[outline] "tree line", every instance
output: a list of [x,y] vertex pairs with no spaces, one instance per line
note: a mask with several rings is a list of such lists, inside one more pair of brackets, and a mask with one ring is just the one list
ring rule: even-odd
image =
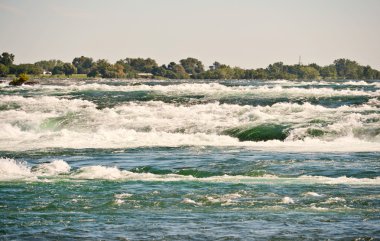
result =
[[155,60],[150,58],[127,58],[119,60],[113,64],[104,59],[94,60],[93,58],[83,56],[74,58],[71,63],[66,63],[60,60],[44,60],[36,62],[32,64],[14,64],[14,55],[4,51],[0,57],[0,76],[4,77],[10,74],[18,76],[21,74],[40,75],[45,72],[49,72],[53,75],[63,75],[70,76],[74,74],[82,74],[88,77],[115,78],[138,78],[143,77],[175,79],[276,79],[299,80],[338,79],[362,79],[367,80],[376,79],[380,79],[380,71],[374,69],[369,66],[363,66],[352,60],[342,58],[335,60],[332,64],[325,66],[320,66],[314,63],[306,65],[299,64],[293,65],[286,65],[282,62],[271,63],[267,68],[245,69],[215,62],[206,69],[202,62],[198,59],[189,57],[185,59],[181,59],[178,63],[173,62],[159,66]]

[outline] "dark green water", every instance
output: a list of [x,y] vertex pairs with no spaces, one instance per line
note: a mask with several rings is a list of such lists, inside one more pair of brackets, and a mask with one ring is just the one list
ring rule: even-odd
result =
[[327,82],[249,81],[187,82],[144,82],[116,81],[78,82],[68,81],[59,83],[53,80],[42,85],[15,88],[2,84],[0,93],[0,240],[281,240],[380,240],[380,82],[348,81]]

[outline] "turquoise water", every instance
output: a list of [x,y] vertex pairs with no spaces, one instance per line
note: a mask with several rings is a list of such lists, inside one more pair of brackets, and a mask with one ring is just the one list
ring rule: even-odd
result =
[[235,80],[211,82],[167,81],[135,81],[105,80],[77,82],[72,80],[47,80],[39,85],[22,87],[9,87],[3,82],[0,92],[0,239],[8,240],[228,240],[376,240],[380,238],[380,83],[359,81],[311,82],[271,81],[241,81]]

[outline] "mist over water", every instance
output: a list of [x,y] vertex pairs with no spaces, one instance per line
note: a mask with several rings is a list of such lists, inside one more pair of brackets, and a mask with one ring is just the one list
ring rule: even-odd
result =
[[380,82],[350,81],[257,81],[223,80],[217,81],[95,80],[46,80],[40,84],[32,86],[11,87],[4,83],[0,84],[0,203],[2,211],[0,234],[4,239],[80,239],[182,240],[229,239],[235,240],[258,239],[329,239],[368,240],[380,238],[380,163]]

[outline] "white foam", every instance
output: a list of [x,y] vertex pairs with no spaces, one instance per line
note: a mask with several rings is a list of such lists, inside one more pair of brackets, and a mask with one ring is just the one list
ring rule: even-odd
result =
[[322,195],[315,192],[307,192],[302,195],[306,196],[317,197],[322,197]]
[[[335,185],[339,184],[356,185],[380,185],[380,177],[372,178],[364,178],[336,177],[337,178],[321,176],[303,176],[291,178],[284,178],[271,175],[265,175],[260,177],[240,176],[241,175],[233,176],[227,175],[219,176],[215,176],[204,178],[198,178],[191,176],[186,176],[175,174],[160,175],[149,173],[135,173],[119,169],[115,167],[93,166],[88,167],[83,167],[78,170],[80,171],[72,173],[72,178],[81,179],[92,179],[123,180],[155,181],[190,181],[213,182],[251,183],[253,184],[258,183],[294,184],[298,184],[302,183],[307,184],[326,184]],[[222,198],[229,199],[239,198],[240,194],[232,194]]]
[[326,203],[330,204],[335,203],[345,202],[347,201],[343,198],[339,197],[330,197],[332,198],[328,198],[324,203]]
[[235,200],[240,198],[242,197],[241,194],[237,193],[232,193],[230,194],[226,194],[219,196],[206,196],[207,201],[211,202],[212,203],[222,203],[223,206],[226,206],[235,204],[236,201]]
[[271,141],[263,142],[250,142],[245,145],[258,150],[274,151],[281,152],[328,152],[375,152],[380,150],[379,143],[375,142],[367,141],[358,139],[354,137],[348,136],[334,139],[330,141],[311,138],[305,138],[304,140],[284,141],[284,142],[275,140]]
[[31,169],[27,165],[25,162],[20,162],[13,159],[7,158],[0,158],[0,181],[11,181],[21,179],[29,179],[35,176],[31,173]]
[[116,205],[120,205],[124,203],[125,201],[120,199],[116,199],[115,202]]
[[[380,185],[380,177],[372,178],[365,178],[339,177],[311,176],[289,177],[280,177],[273,175],[264,175],[259,177],[243,176],[239,175],[235,176],[228,175],[199,178],[188,175],[169,174],[161,175],[149,173],[136,173],[120,169],[116,167],[98,166],[85,166],[67,173],[71,168],[63,161],[54,161],[51,163],[42,164],[44,168],[41,175],[41,165],[38,165],[35,171],[31,171],[27,164],[16,161],[12,159],[4,158],[0,160],[0,180],[5,181],[18,179],[33,178],[37,181],[39,176],[45,177],[47,169],[50,177],[63,178],[75,180],[92,180],[96,179],[101,180],[139,181],[160,181],[164,182],[185,181],[214,182],[239,183],[256,184],[278,184],[282,185],[301,184],[324,184],[335,185],[339,184],[352,185]],[[211,196],[210,200],[214,199],[215,201],[225,202],[229,200],[233,200],[241,197],[241,193],[234,193],[216,197]],[[115,198],[121,198],[129,196],[129,194],[121,194]],[[63,172],[70,175],[61,175]]]
[[71,168],[69,165],[69,164],[62,160],[55,160],[49,163],[45,163],[38,165],[35,171],[38,175],[42,175],[51,176],[61,174],[69,173],[69,172]]
[[[18,151],[48,148],[127,148],[161,146],[166,147],[191,146],[220,146],[245,147],[260,150],[294,152],[363,152],[380,151],[380,136],[377,132],[379,115],[379,103],[380,90],[372,91],[365,91],[359,86],[372,85],[378,86],[379,82],[369,83],[362,81],[348,81],[331,84],[338,85],[358,85],[357,90],[349,89],[337,90],[330,88],[299,88],[299,85],[327,85],[332,83],[324,81],[314,81],[310,82],[279,80],[265,82],[265,86],[227,86],[217,83],[185,83],[166,85],[148,85],[141,81],[141,85],[116,86],[107,84],[78,82],[63,80],[69,86],[55,85],[21,86],[29,91],[35,91],[39,95],[66,93],[88,90],[115,91],[147,91],[172,96],[197,94],[204,95],[206,100],[216,100],[212,103],[191,105],[189,104],[171,104],[158,101],[142,102],[129,102],[112,108],[98,109],[95,103],[79,99],[69,99],[65,97],[43,96],[27,97],[7,95],[0,96],[0,104],[12,107],[7,110],[0,111],[0,150]],[[367,96],[372,98],[367,103],[359,106],[344,106],[332,108],[309,104],[276,103],[270,106],[245,106],[229,104],[221,104],[217,102],[221,97],[250,97],[270,98],[285,97],[292,98],[342,96]],[[222,135],[223,131],[230,128],[254,126],[267,123],[274,123],[292,126],[290,133],[286,141],[250,142],[240,142],[235,138]],[[321,129],[325,134],[313,138],[308,132],[309,128]]]
[[375,85],[375,83],[368,83],[362,80],[360,81],[354,81],[350,80],[352,81],[348,81],[341,84],[339,85],[352,85],[357,86],[355,85],[362,86]]
[[323,207],[318,207],[314,204],[313,204],[309,207],[313,210],[318,211],[327,211],[330,209]]
[[286,204],[294,204],[295,202],[292,198],[285,196],[287,197],[284,197],[281,201],[281,203]]
[[[367,105],[351,107],[344,106],[334,109],[312,105],[308,103],[302,104],[279,103],[271,106],[259,106],[255,107],[213,103],[198,105],[181,105],[164,103],[159,101],[128,103],[117,107],[100,110],[92,103],[80,100],[67,100],[54,97],[39,98],[5,97],[4,101],[16,101],[22,106],[20,110],[9,110],[0,112],[0,149],[14,151],[47,148],[129,148],[151,146],[233,146],[250,147],[255,149],[285,151],[379,151],[380,136],[354,136],[355,130],[362,128],[377,128],[370,124],[365,124],[366,120],[380,118],[379,114],[375,113],[369,114],[364,112],[377,110],[377,106]],[[285,142],[276,141],[262,142],[240,142],[235,138],[219,135],[223,130],[239,126],[264,124],[265,123],[279,123],[290,124],[293,129]],[[329,134],[322,137],[312,138],[307,138],[307,128],[312,127],[319,128],[318,124],[304,124],[319,118],[329,124],[322,129]]]
[[81,167],[77,172],[72,175],[74,178],[83,179],[105,179],[109,180],[122,179],[123,177],[122,171],[115,167],[94,166],[89,166],[87,167]]
[[296,96],[326,96],[337,95],[348,96],[361,95],[365,96],[378,94],[378,92],[371,93],[359,90],[336,90],[329,88],[311,88],[307,89],[303,88],[284,88],[279,85],[273,86],[238,86],[230,87],[222,85],[218,83],[186,83],[175,85],[156,85],[152,86],[146,85],[122,86],[114,86],[103,84],[98,84],[77,85],[68,87],[67,89],[78,90],[93,90],[116,91],[151,91],[174,95],[183,94],[193,94],[218,95],[218,96],[235,94],[242,95],[246,94],[267,95],[273,96],[277,95]]
[[180,202],[186,204],[190,204],[199,206],[203,205],[201,203],[197,203],[197,202],[189,198],[185,198]]
[[[39,176],[44,176],[54,177],[61,174],[65,174],[69,173],[71,168],[68,163],[62,160],[53,160],[52,162],[40,164],[33,168],[29,167],[26,162],[17,161],[13,159],[7,158],[0,158],[0,181],[11,181],[20,179],[29,180],[37,180]],[[47,181],[49,180],[42,179],[41,180]]]
[[133,196],[133,194],[127,193],[120,193],[122,194],[117,194],[113,195],[115,196],[115,198],[119,199],[128,198]]
[[346,85],[363,86],[378,86],[378,82],[368,82],[361,80],[360,81],[348,80],[341,82],[337,82],[318,80],[317,82],[316,80],[310,81],[303,81],[283,80],[277,80],[275,81],[267,81],[270,83],[275,84],[279,84],[285,86],[311,86],[309,85],[318,86],[335,85],[342,86]]
[[372,178],[358,178],[342,176],[340,177],[333,177],[317,176],[313,176],[303,175],[305,176],[301,176],[297,179],[304,181],[310,181],[316,183],[330,184],[335,185],[339,184],[360,185],[379,185],[380,183],[380,177]]
[[[277,96],[286,96],[290,97],[305,96],[374,96],[379,94],[379,91],[372,92],[368,92],[360,90],[335,90],[331,88],[321,87],[323,88],[300,88],[296,86],[314,84],[318,85],[325,84],[329,84],[326,82],[293,82],[289,81],[281,82],[273,82],[273,81],[263,86],[226,86],[215,82],[209,83],[187,83],[168,85],[147,85],[142,83],[141,85],[131,85],[117,86],[105,84],[93,83],[76,83],[68,86],[56,85],[45,85],[21,87],[29,90],[34,89],[45,94],[60,93],[62,94],[79,91],[122,91],[126,92],[139,91],[146,91],[169,95],[196,94],[217,97],[232,95],[251,95],[272,97]],[[341,85],[345,84],[356,85],[369,85],[365,82],[352,82],[340,83]],[[288,88],[284,88],[280,85],[295,86]]]
[[84,100],[78,99],[71,99],[61,98],[50,96],[25,97],[19,96],[9,95],[0,96],[0,103],[4,105],[16,104],[19,106],[18,110],[20,109],[24,111],[37,111],[41,113],[53,112],[66,112],[70,111],[72,112],[79,111],[85,108],[92,107],[97,107],[94,103]]
[[[100,179],[115,180],[115,179],[124,180],[159,181],[195,181],[218,182],[230,182],[259,183],[272,182],[288,184],[291,183],[305,183],[338,184],[363,185],[380,185],[380,177],[372,178],[353,178],[343,176],[334,178],[333,177],[317,176],[303,176],[291,178],[284,178],[272,175],[265,175],[260,177],[240,176],[239,175],[235,176],[226,175],[203,178],[198,178],[191,176],[186,176],[175,174],[171,174],[161,175],[149,173],[135,173],[124,170],[121,170],[116,167],[95,166],[81,167],[79,170],[72,173],[71,177],[78,179]],[[234,199],[242,196],[238,193],[234,193],[223,197],[223,199]]]

